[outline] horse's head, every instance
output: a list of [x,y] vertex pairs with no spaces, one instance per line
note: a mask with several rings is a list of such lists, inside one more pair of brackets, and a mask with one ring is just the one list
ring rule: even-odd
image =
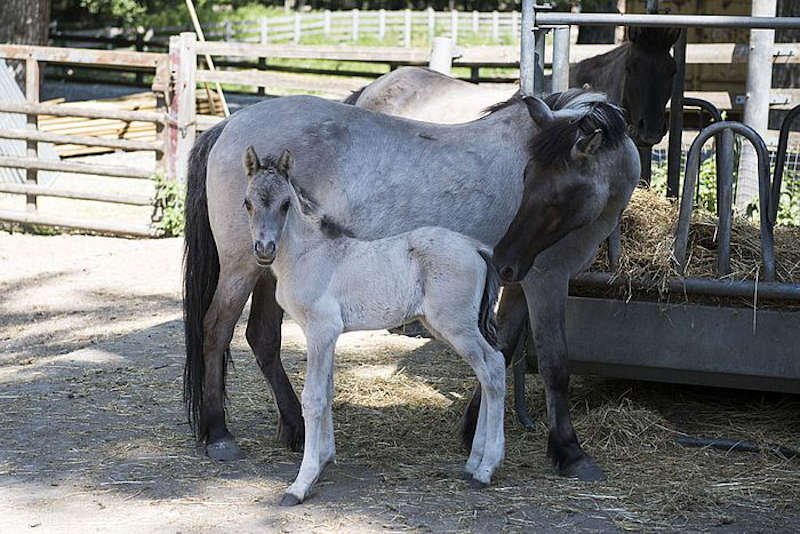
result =
[[542,100],[528,96],[524,99],[532,118],[540,130],[531,141],[531,158],[525,168],[523,197],[518,212],[501,240],[494,249],[494,262],[502,279],[506,282],[517,282],[525,276],[538,254],[575,229],[588,224],[599,216],[607,202],[609,194],[609,183],[597,178],[596,153],[616,147],[626,136],[626,126],[621,110],[607,101],[605,95],[581,90],[571,90],[552,97],[555,107],[566,106],[554,111]]
[[633,140],[640,146],[651,146],[659,142],[668,130],[664,111],[671,94],[676,64],[670,53],[670,49],[680,35],[680,28],[663,28],[629,27],[629,38],[631,42],[626,59],[625,68],[625,77],[622,106],[627,110]]
[[290,205],[290,188],[288,184],[288,175],[293,162],[292,154],[286,149],[276,161],[268,157],[263,160],[259,159],[254,148],[251,146],[246,149],[243,160],[247,175],[247,188],[243,205],[247,211],[256,260],[262,266],[269,266],[275,259]]

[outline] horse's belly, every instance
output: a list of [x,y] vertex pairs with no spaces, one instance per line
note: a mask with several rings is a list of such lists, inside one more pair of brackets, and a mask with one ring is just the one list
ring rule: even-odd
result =
[[362,266],[348,274],[346,282],[338,284],[338,290],[341,313],[346,331],[359,330],[372,330],[390,328],[404,324],[421,314],[422,283],[418,272],[414,265],[395,256],[395,261],[391,260],[392,255],[383,257],[381,261]]

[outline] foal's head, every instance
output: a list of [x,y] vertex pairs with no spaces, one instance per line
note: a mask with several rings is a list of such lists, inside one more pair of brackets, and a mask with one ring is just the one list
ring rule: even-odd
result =
[[630,27],[629,32],[630,43],[625,64],[625,79],[622,105],[627,110],[632,136],[638,145],[651,146],[659,142],[667,131],[667,125],[665,115],[665,106],[671,95],[676,64],[670,53],[670,49],[680,35],[680,28],[662,28]]
[[609,195],[608,180],[603,178],[596,164],[596,154],[616,147],[626,138],[626,126],[621,109],[608,102],[604,94],[581,90],[571,90],[549,96],[548,103],[535,97],[523,97],[530,115],[541,131],[533,137],[530,145],[531,157],[525,169],[523,198],[519,210],[504,236],[494,249],[494,262],[501,277],[507,282],[518,282],[526,275],[537,255],[573,230],[590,223],[598,217],[606,205]]
[[262,160],[258,158],[254,148],[251,146],[246,149],[243,162],[247,173],[247,188],[243,205],[247,211],[256,260],[261,266],[268,266],[274,261],[291,202],[288,177],[293,161],[291,153],[286,149],[277,160],[267,157]]

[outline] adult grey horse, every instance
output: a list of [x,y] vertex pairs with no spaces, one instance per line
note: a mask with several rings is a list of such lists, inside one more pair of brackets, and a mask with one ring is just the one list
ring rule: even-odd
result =
[[[288,97],[258,103],[201,135],[191,153],[186,206],[185,311],[187,359],[185,369],[184,394],[197,437],[205,442],[208,455],[223,460],[242,456],[226,425],[224,409],[225,359],[234,326],[251,292],[253,296],[246,336],[275,395],[281,418],[279,434],[295,449],[303,439],[301,408],[281,365],[279,355],[282,312],[274,298],[274,278],[255,263],[246,214],[242,207],[247,181],[241,160],[244,149],[253,144],[258,153],[279,154],[286,148],[306,155],[295,170],[297,184],[325,207],[331,229],[345,226],[361,239],[375,239],[426,226],[443,226],[493,247],[503,235],[521,202],[524,174],[539,171],[531,162],[530,142],[540,131],[533,113],[521,98],[513,98],[479,120],[459,125],[439,125],[408,120],[311,97]],[[522,283],[534,321],[548,404],[550,435],[548,451],[560,474],[588,479],[603,476],[593,459],[581,449],[572,426],[567,399],[566,346],[563,337],[564,306],[569,276],[591,260],[599,243],[611,232],[638,179],[639,160],[635,145],[626,137],[618,147],[572,169],[550,168],[532,183],[549,184],[548,194],[535,198],[544,214],[550,205],[581,197],[595,214],[578,228],[565,227],[558,218],[544,217],[532,224],[531,232],[542,238],[533,246],[541,252],[530,275]],[[608,127],[597,106],[606,97],[582,91],[571,91],[550,102],[558,114],[582,121],[589,130]]]

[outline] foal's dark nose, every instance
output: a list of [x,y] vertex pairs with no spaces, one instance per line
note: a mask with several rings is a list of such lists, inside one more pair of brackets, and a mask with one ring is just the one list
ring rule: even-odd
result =
[[270,262],[274,259],[276,246],[274,241],[265,242],[260,240],[254,242],[254,254],[258,259],[263,260]]

